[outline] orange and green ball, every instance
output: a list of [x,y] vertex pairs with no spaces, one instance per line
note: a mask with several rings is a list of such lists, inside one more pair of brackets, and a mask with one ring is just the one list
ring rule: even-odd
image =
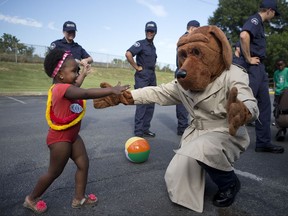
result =
[[125,146],[125,154],[128,160],[135,163],[140,163],[144,162],[148,159],[150,152],[150,146],[148,142],[148,141],[143,138],[139,137],[132,137],[126,141]]

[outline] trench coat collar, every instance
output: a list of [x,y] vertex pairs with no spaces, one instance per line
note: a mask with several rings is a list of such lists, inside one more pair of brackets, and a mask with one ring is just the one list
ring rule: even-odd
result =
[[200,102],[214,94],[216,94],[219,90],[223,88],[224,84],[223,86],[224,78],[226,77],[227,73],[227,71],[224,71],[218,78],[208,85],[204,91],[198,92],[193,92],[189,90],[184,90],[181,85],[177,82],[182,92],[190,98],[192,99],[195,105]]

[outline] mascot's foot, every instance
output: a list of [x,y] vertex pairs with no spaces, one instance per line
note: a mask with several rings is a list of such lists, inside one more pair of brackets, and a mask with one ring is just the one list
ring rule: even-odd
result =
[[231,185],[227,190],[223,191],[221,191],[219,190],[216,194],[213,199],[213,204],[218,207],[227,207],[231,205],[234,202],[236,195],[240,189],[241,188],[241,184],[238,178],[236,178],[236,182]]

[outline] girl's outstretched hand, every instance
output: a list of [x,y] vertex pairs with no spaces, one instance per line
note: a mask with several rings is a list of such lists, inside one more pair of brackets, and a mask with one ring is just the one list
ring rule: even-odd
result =
[[[124,91],[128,90],[130,87],[130,85],[127,85],[121,86],[121,82],[117,82],[119,83],[115,86],[113,88],[110,84],[106,83],[106,87],[104,87],[104,88],[111,87],[113,92],[113,93],[118,95],[122,93]],[[103,88],[102,86],[101,86],[100,84],[101,88]]]

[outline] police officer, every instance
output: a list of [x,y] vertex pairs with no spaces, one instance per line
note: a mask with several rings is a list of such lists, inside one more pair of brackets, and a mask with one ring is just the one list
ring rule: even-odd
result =
[[[156,86],[156,79],[155,68],[157,56],[155,47],[153,42],[154,38],[157,33],[157,26],[155,22],[151,21],[146,23],[145,30],[146,38],[138,41],[127,50],[125,55],[128,61],[132,67],[136,70],[134,75],[135,83],[134,89],[136,89],[148,86]],[[135,136],[143,137],[144,136],[155,137],[155,133],[154,133],[149,130],[151,121],[153,116],[155,104],[147,104],[142,105],[136,105],[135,121],[134,132]],[[136,56],[136,63],[134,60],[133,56]]]
[[[189,119],[188,116],[189,114],[183,104],[177,104],[176,107],[177,126],[177,135],[181,135],[183,134],[185,129],[187,128],[189,124],[188,123]],[[184,35],[192,32],[199,27],[200,27],[200,23],[199,22],[195,20],[192,20],[187,23],[186,31],[184,34]],[[176,57],[176,63],[177,67],[175,73],[175,77],[176,79],[176,74],[178,70],[178,54]]]
[[283,147],[271,144],[271,132],[270,128],[271,120],[271,103],[269,93],[268,78],[263,61],[266,56],[266,43],[263,22],[271,20],[274,16],[280,15],[277,8],[276,0],[263,0],[261,4],[259,12],[249,17],[245,23],[240,34],[241,52],[241,61],[238,62],[241,66],[245,67],[249,75],[249,84],[255,97],[258,101],[258,105],[260,113],[259,118],[256,122],[255,126],[256,138],[256,146],[255,151],[258,152],[283,153],[284,151]]
[[73,56],[76,60],[79,63],[83,66],[86,66],[87,64],[91,64],[93,61],[92,57],[88,54],[84,48],[74,41],[76,34],[77,29],[75,23],[71,21],[66,21],[63,25],[63,30],[64,38],[62,39],[57,40],[51,43],[50,48],[51,50],[55,48],[63,49],[63,50],[67,51],[71,51],[71,52]]

